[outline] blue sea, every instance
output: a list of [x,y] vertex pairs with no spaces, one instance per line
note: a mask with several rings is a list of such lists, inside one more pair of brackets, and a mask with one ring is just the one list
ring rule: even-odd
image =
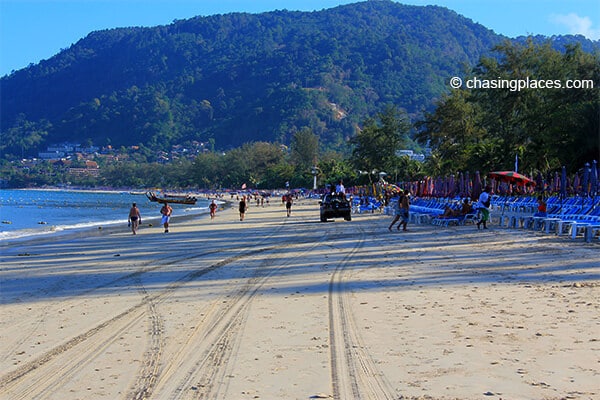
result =
[[[54,234],[77,229],[91,228],[116,224],[127,224],[128,213],[132,203],[136,201],[144,222],[149,222],[160,219],[160,204],[151,202],[143,195],[124,192],[80,191],[60,190],[24,190],[0,190],[0,241],[38,235]],[[194,206],[173,204],[174,216],[204,214],[208,212],[208,200],[200,198]]]

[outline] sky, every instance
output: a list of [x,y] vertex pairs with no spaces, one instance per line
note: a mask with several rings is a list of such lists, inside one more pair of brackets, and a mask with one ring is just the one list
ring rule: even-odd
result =
[[[320,10],[360,1],[328,0],[0,0],[0,76],[49,58],[83,38],[92,31],[122,27],[167,25],[178,19],[234,12],[244,12],[257,13],[282,9],[304,11]],[[581,34],[593,40],[600,40],[600,0],[406,0],[394,2],[415,5],[437,5],[446,7],[500,34],[510,37],[533,34],[540,34],[548,36],[564,34]]]

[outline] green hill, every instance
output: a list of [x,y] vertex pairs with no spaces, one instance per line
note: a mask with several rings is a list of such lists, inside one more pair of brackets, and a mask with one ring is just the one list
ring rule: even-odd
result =
[[[259,14],[236,13],[179,20],[169,25],[149,28],[123,28],[94,32],[50,59],[3,77],[0,81],[1,111],[0,126],[3,135],[22,136],[19,149],[33,154],[48,143],[71,141],[118,146],[143,144],[154,149],[193,140],[214,142],[216,148],[225,149],[258,140],[288,144],[293,133],[305,127],[311,128],[326,148],[343,149],[359,123],[391,102],[414,116],[432,108],[434,100],[449,89],[448,80],[473,65],[496,44],[507,39],[448,9],[435,6],[408,6],[389,1],[367,1],[316,12],[277,11]],[[587,41],[570,37],[562,41]],[[4,151],[14,153],[17,145]]]

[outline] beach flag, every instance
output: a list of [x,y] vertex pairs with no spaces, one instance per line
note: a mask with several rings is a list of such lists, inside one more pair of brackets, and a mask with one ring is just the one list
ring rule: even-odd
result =
[[514,171],[517,172],[518,172],[518,154],[516,154],[515,157],[515,164]]

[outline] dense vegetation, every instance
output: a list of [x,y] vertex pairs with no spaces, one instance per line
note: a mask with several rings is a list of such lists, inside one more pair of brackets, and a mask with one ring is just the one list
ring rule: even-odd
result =
[[513,90],[509,89],[470,89],[454,90],[439,101],[434,112],[430,113],[418,125],[424,129],[419,135],[422,140],[428,140],[435,150],[434,156],[438,161],[432,172],[437,175],[447,171],[465,171],[501,169],[512,169],[516,155],[521,160],[520,169],[524,172],[556,170],[565,164],[571,172],[581,167],[585,161],[597,159],[600,154],[600,56],[583,52],[579,46],[570,46],[562,53],[552,49],[549,43],[537,45],[531,42],[520,45],[506,42],[494,48],[498,57],[484,57],[465,79],[476,77],[481,81],[520,80],[523,84],[528,79],[542,79],[565,86],[567,81],[586,82],[589,87],[580,89],[554,88]]
[[216,149],[226,150],[253,141],[278,142],[288,146],[294,133],[308,126],[317,135],[325,147],[345,151],[347,140],[354,135],[357,124],[391,104],[404,108],[413,117],[425,109],[431,109],[434,100],[447,90],[449,77],[463,73],[465,66],[472,65],[503,38],[446,8],[407,6],[388,1],[371,1],[342,6],[317,12],[298,12],[280,11],[258,14],[237,13],[194,18],[152,28],[124,28],[94,32],[50,59],[0,79],[1,131],[6,136],[17,136],[15,146],[4,146],[4,155],[34,154],[47,143],[92,141],[97,146],[145,145],[157,149],[192,140],[205,142],[214,138]]
[[[374,171],[386,171],[394,180],[417,179],[425,174],[442,175],[461,170],[509,169],[517,153],[525,171],[547,171],[565,163],[573,170],[579,160],[598,158],[599,45],[579,37],[532,38],[509,41],[445,8],[406,6],[389,1],[358,3],[312,13],[278,11],[256,15],[240,13],[194,18],[155,28],[127,28],[95,32],[50,59],[0,79],[2,173],[12,185],[71,183],[118,186],[237,187],[243,183],[256,187],[281,186],[290,180],[294,186],[310,186],[312,166],[318,165],[323,180],[334,181],[342,176],[354,183],[367,182]],[[69,141],[117,148],[134,145],[143,150],[117,164],[101,164],[102,174],[99,178],[74,178],[58,168],[41,165],[18,170],[6,167],[6,161],[34,155],[47,144]],[[596,89],[576,90],[451,90],[448,81],[451,76],[489,78],[592,79]],[[210,151],[191,159],[163,165],[154,162],[157,151],[193,141],[210,142]],[[425,165],[395,155],[399,148],[415,148],[430,145],[434,153]]]

